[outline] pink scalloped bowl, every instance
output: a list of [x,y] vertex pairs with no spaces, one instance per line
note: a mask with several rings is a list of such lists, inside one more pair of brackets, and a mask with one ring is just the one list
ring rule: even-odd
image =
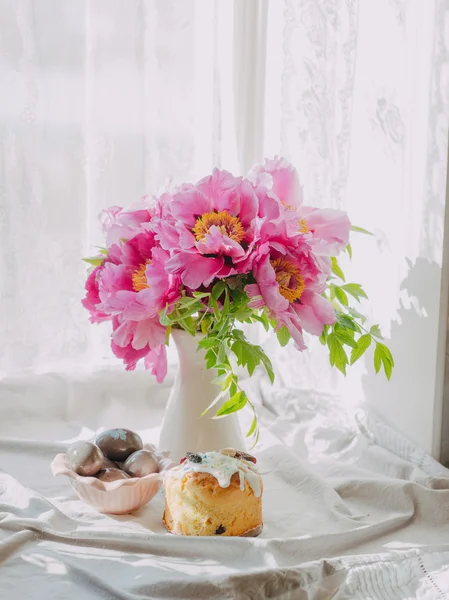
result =
[[51,469],[54,476],[64,475],[70,478],[71,485],[80,499],[101,513],[114,514],[126,514],[137,510],[151,500],[158,492],[162,484],[164,473],[176,464],[169,457],[169,452],[159,451],[152,444],[145,444],[144,448],[153,452],[159,467],[159,472],[139,478],[133,478],[107,482],[100,481],[94,477],[83,477],[68,467],[65,454],[57,454],[51,464]]

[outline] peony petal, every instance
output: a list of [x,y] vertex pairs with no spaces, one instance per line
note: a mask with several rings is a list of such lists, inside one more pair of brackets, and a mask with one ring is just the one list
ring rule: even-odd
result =
[[182,281],[184,285],[193,290],[197,289],[203,285],[207,287],[211,284],[216,275],[222,267],[224,262],[222,257],[212,258],[205,257],[198,253],[177,253],[166,262],[166,270],[170,273],[180,273]]
[[158,347],[154,349],[146,355],[145,360],[145,369],[151,369],[152,374],[155,375],[158,383],[162,383],[164,380],[167,373],[167,359],[166,348],[163,344]]
[[202,254],[216,254],[230,256],[234,258],[242,257],[245,255],[245,251],[239,243],[231,239],[227,236],[223,234],[217,226],[212,225],[205,237],[202,241],[196,243],[196,246]]
[[349,242],[351,223],[346,213],[342,211],[330,209],[317,209],[311,211],[306,214],[305,218],[307,225],[313,236],[313,250],[318,254],[330,256],[336,256],[346,247]]
[[259,171],[270,174],[272,179],[272,192],[279,198],[281,202],[288,206],[298,207],[302,205],[303,199],[302,189],[299,181],[297,171],[290,163],[283,158],[276,157],[271,160],[267,160],[260,166]]
[[114,343],[121,347],[126,347],[131,343],[135,327],[134,323],[130,321],[123,321],[113,332],[112,338]]
[[295,311],[303,328],[310,333],[318,336],[322,334],[324,325],[333,325],[336,321],[336,315],[331,303],[319,294],[305,289],[302,295],[300,302],[293,305]]
[[251,308],[257,308],[255,309],[263,308],[265,305],[264,300],[262,296],[262,293],[258,284],[249,284],[245,287],[245,291],[251,299],[248,305]]
[[305,344],[302,332],[302,328],[300,324],[296,315],[290,307],[289,311],[283,315],[282,319],[278,320],[278,325],[285,325],[294,341],[296,346],[298,350],[303,351],[308,347]]
[[192,188],[175,194],[171,206],[171,210],[173,217],[191,228],[195,225],[196,219],[199,216],[212,210],[212,202],[196,188]]
[[257,264],[254,269],[255,278],[259,286],[266,305],[274,314],[287,310],[289,305],[288,300],[281,295],[279,291],[279,286],[276,280],[275,272],[270,263],[269,255],[265,255]]
[[145,319],[147,320],[140,321],[136,323],[133,339],[131,344],[134,350],[139,350],[147,346],[151,349],[165,343],[166,329],[158,322],[153,319]]
[[236,191],[242,182],[242,177],[235,177],[227,171],[214,168],[212,175],[206,177],[197,183],[197,187],[211,202],[211,210],[221,211],[225,211],[235,216],[239,213],[240,207],[240,199],[239,195]]

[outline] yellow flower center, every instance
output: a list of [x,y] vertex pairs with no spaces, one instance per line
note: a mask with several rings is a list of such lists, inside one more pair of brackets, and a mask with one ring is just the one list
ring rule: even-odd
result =
[[308,233],[309,231],[309,227],[308,229],[307,223],[305,219],[302,218],[298,220],[299,233],[304,234]]
[[222,234],[239,243],[245,238],[245,231],[238,217],[232,216],[225,211],[213,212],[204,213],[198,218],[194,227],[193,232],[197,241],[203,241],[212,226],[216,226]]
[[284,257],[269,261],[275,272],[277,282],[279,286],[279,293],[291,303],[300,298],[304,289],[304,280],[297,267],[289,260]]
[[140,265],[138,269],[133,272],[132,277],[132,284],[134,291],[138,292],[149,287],[146,276],[146,266],[152,262],[148,259],[145,263]]
[[[304,218],[300,218],[299,220],[298,218],[298,229],[299,233],[304,234],[308,233],[309,231],[306,220]],[[286,204],[285,202],[281,202],[282,205],[288,210],[296,211],[296,207],[292,205]]]

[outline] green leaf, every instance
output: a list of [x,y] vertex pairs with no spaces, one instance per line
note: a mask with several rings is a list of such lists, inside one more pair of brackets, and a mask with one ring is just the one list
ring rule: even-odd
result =
[[360,298],[368,298],[368,297],[360,284],[353,283],[349,283],[342,286],[341,287],[358,301],[359,301]]
[[203,307],[202,303],[197,299],[193,297],[189,297],[185,296],[186,297],[181,297],[177,302],[177,307],[187,308],[193,305],[197,306],[201,308]]
[[224,416],[238,411],[242,409],[247,403],[247,397],[244,391],[240,390],[235,394],[227,401],[223,404],[217,412],[214,418]]
[[338,264],[336,257],[331,257],[332,265],[332,272],[345,282],[345,277],[343,273],[343,272]]
[[241,330],[237,329],[233,329],[231,334],[232,338],[246,342],[246,339],[244,334]]
[[376,346],[375,357],[376,359],[376,352],[377,352],[384,367],[384,370],[388,380],[391,378],[392,370],[394,365],[394,361],[390,351],[387,346],[379,342],[376,342]]
[[253,318],[253,311],[250,309],[242,309],[231,313],[233,317],[237,320],[244,322],[248,322],[247,319],[252,318]]
[[339,340],[340,341],[344,344],[345,344],[353,348],[353,349],[357,349],[358,345],[358,344],[353,338],[350,334],[345,331],[341,330],[336,330],[335,334]]
[[337,313],[337,322],[344,328],[350,329],[354,331],[360,331],[360,329],[358,326],[349,316],[342,313]]
[[201,418],[203,416],[215,405],[224,397],[227,395],[227,390],[226,388],[222,388],[221,392],[219,393],[209,405],[201,414]]
[[370,334],[375,337],[379,339],[383,339],[383,337],[380,330],[379,325],[373,325],[370,329]]
[[228,371],[232,371],[231,366],[226,362],[220,362],[216,364],[215,364],[214,368],[218,369],[216,370]]
[[229,386],[230,386],[234,379],[234,375],[231,371],[231,373],[226,373],[220,377],[218,377],[216,381],[223,391],[227,390]]
[[346,376],[346,366],[348,363],[348,359],[345,351],[341,343],[335,334],[331,333],[328,337],[327,341],[330,354],[330,364],[338,369]]
[[353,349],[351,353],[350,362],[351,365],[355,363],[365,352],[369,347],[371,343],[371,337],[368,333],[360,337],[357,342],[357,348]]
[[165,307],[161,312],[159,316],[159,318],[161,325],[165,326],[169,326],[172,324],[172,320],[171,319],[167,314],[167,307]]
[[201,332],[206,335],[208,333],[209,327],[212,321],[212,317],[210,314],[206,314],[203,318],[202,316],[201,325]]
[[385,356],[383,356],[382,360],[386,376],[388,380],[390,380],[392,372],[393,366],[390,362],[385,359]]
[[345,328],[344,328],[338,323],[336,323],[333,327],[333,332],[336,333],[340,331],[342,331],[351,336],[352,339],[354,339],[355,333],[355,331],[351,329]]
[[237,387],[236,380],[234,377],[234,381],[231,384],[229,389],[230,395],[231,397],[235,395],[237,392],[238,388]]
[[210,296],[210,293],[202,292],[193,292],[192,294],[194,298],[201,299],[205,298]]
[[328,325],[324,325],[322,334],[321,334],[319,338],[320,342],[322,345],[326,345],[327,343],[327,336],[329,328],[329,326]]
[[207,369],[213,368],[215,366],[217,362],[216,355],[213,349],[209,349],[205,354],[206,366]]
[[[273,383],[274,379],[274,374],[271,362],[269,358],[265,354],[260,346],[250,344],[244,339],[238,339],[232,343],[231,350],[236,356],[238,365],[246,367],[251,376],[254,372],[255,368],[262,362],[265,368],[271,382]],[[233,330],[233,335],[235,335],[237,331]]]
[[184,319],[187,317],[194,315],[198,313],[199,309],[198,305],[194,304],[196,305],[191,305],[184,309],[178,308],[175,309],[175,314],[178,319]]
[[270,324],[269,323],[268,318],[264,312],[260,315],[253,313],[251,316],[252,319],[256,321],[261,323],[266,331],[269,331]]
[[359,227],[353,225],[352,227],[351,225],[351,231],[361,233],[368,235],[373,236],[374,234],[363,228]]
[[256,428],[257,424],[257,417],[255,414],[251,425],[251,426],[246,435],[246,437],[250,437],[254,432]]
[[226,286],[225,291],[225,299],[222,310],[222,316],[226,316],[229,313],[230,309],[230,305],[229,292]]
[[335,296],[340,303],[344,306],[348,306],[348,299],[346,294],[341,287],[335,286],[334,285]]
[[260,352],[260,356],[261,360],[264,365],[266,371],[271,383],[275,382],[274,381],[275,377],[273,369],[272,364],[269,358],[258,345],[256,348],[258,348]]
[[250,448],[251,451],[257,444],[259,439],[259,435],[260,431],[258,427],[256,430],[254,441],[254,442]]
[[287,345],[290,339],[290,334],[286,326],[282,327],[276,331],[277,338],[279,342],[279,344],[283,347]]
[[394,362],[393,357],[389,349],[386,345],[379,342],[377,342],[377,344],[381,349],[383,357],[393,366],[394,366]]
[[99,266],[103,263],[104,259],[103,257],[91,257],[89,258],[84,258],[82,259],[83,261],[96,267]]
[[382,351],[379,347],[379,343],[376,343],[376,346],[374,354],[374,365],[375,371],[377,374],[380,370],[382,363]]
[[182,328],[193,336],[194,336],[196,332],[196,328],[195,323],[191,316],[189,316],[185,317],[179,318],[178,322],[179,324]]
[[217,301],[216,300],[212,295],[210,298],[210,299],[215,317],[217,321],[219,321],[221,317]]
[[226,283],[223,281],[219,281],[213,286],[212,293],[212,298],[216,300],[218,300],[224,291],[226,287]]
[[354,308],[352,307],[348,307],[347,310],[348,312],[352,317],[360,319],[362,324],[364,324],[366,321],[366,317],[359,312]]
[[350,259],[352,259],[353,254],[352,252],[352,248],[351,244],[349,244],[346,246],[346,250],[348,254]]
[[227,359],[226,346],[224,342],[221,342],[219,346],[217,358],[218,363],[224,363]]
[[216,345],[218,345],[219,341],[216,337],[206,337],[199,341],[198,346],[200,348],[208,349]]
[[232,344],[231,349],[237,358],[237,362],[239,366],[246,366],[248,371],[249,375],[252,375],[257,365],[260,364],[260,359],[254,351],[252,346],[246,341],[237,340]]

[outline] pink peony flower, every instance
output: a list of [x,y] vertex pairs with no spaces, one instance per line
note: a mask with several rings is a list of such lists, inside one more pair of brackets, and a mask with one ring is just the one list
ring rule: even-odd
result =
[[255,261],[253,269],[254,278],[256,282],[245,287],[248,296],[252,299],[249,306],[253,308],[261,308],[265,307],[269,308],[270,317],[276,319],[278,328],[286,326],[299,349],[305,349],[303,334],[303,329],[315,335],[320,335],[325,324],[333,324],[335,320],[335,313],[330,302],[321,296],[321,292],[324,290],[328,273],[322,271],[320,266],[327,268],[327,264],[317,262],[311,251],[295,253],[285,247],[284,252],[271,249],[267,243],[261,248],[262,252]]
[[102,212],[101,219],[106,236],[107,254],[101,264],[92,271],[86,281],[86,295],[82,302],[89,311],[92,323],[112,319],[112,348],[115,354],[125,362],[127,369],[134,369],[139,359],[162,382],[168,369],[165,346],[167,330],[160,322],[160,314],[165,309],[170,313],[182,295],[190,295],[195,290],[210,291],[216,280],[232,277],[239,286],[243,285],[250,298],[250,307],[259,309],[266,308],[278,328],[286,326],[300,349],[305,349],[303,331],[320,336],[324,325],[335,323],[335,312],[330,302],[322,296],[331,272],[331,257],[337,255],[349,242],[350,221],[344,212],[304,206],[301,186],[295,169],[284,159],[275,157],[254,169],[246,179],[218,169],[195,184],[185,184],[173,191],[164,193],[156,200],[146,199],[130,211],[116,206]]
[[[127,370],[134,370],[139,360],[144,359],[145,369],[151,370],[152,374],[156,376],[158,383],[162,383],[167,373],[167,361],[165,343],[165,330],[164,333],[164,342],[163,342],[151,349],[148,343],[140,348],[135,348],[133,344],[134,337],[131,331],[122,339],[122,334],[116,335],[116,331],[120,329],[126,323],[121,323],[120,317],[114,317],[113,325],[114,329],[111,346],[113,351],[116,356],[124,361]],[[115,340],[119,338],[120,344]]]
[[[89,309],[93,320],[113,319],[112,348],[115,354],[123,359],[128,369],[134,369],[138,360],[145,358],[146,367],[152,369],[159,379],[164,371],[164,354],[159,347],[165,345],[167,329],[160,324],[159,314],[168,299],[174,301],[179,297],[179,283],[174,276],[162,275],[161,266],[169,254],[161,255],[162,250],[156,246],[155,235],[150,231],[142,231],[130,239],[111,246],[107,256],[101,266],[96,268],[86,283],[87,295],[83,302],[84,306]],[[155,288],[151,290],[147,268]]]
[[118,206],[114,206],[102,211],[99,218],[104,232],[106,236],[106,245],[108,248],[114,244],[119,244],[121,240],[130,238],[134,236],[143,229],[145,224],[148,224],[151,220],[152,214],[152,210],[150,206],[132,210],[126,210]]
[[253,170],[250,175],[256,186],[261,185],[273,193],[283,205],[298,208],[302,205],[303,199],[302,189],[298,177],[296,169],[284,158],[275,157],[272,159],[267,159],[260,165]]
[[259,216],[265,218],[261,235],[262,239],[288,238],[290,245],[297,245],[307,241],[315,253],[327,256],[336,256],[349,244],[350,225],[349,218],[345,212],[331,209],[319,209],[303,206],[303,197],[296,170],[284,159],[275,157],[271,160],[267,160],[252,172],[252,178],[259,201]]
[[85,287],[86,291],[86,295],[84,299],[82,299],[82,304],[90,313],[90,321],[93,323],[112,319],[111,315],[99,310],[96,306],[100,304],[98,282],[97,278],[101,272],[103,265],[100,265],[91,271],[86,281]]
[[125,318],[138,321],[143,319],[152,318],[156,318],[164,308],[168,306],[168,312],[170,312],[171,308],[180,298],[181,282],[180,277],[166,272],[165,265],[169,257],[169,253],[161,248],[155,246],[152,251],[152,259],[146,264],[145,271],[145,276],[148,287],[143,289],[138,293],[131,300],[126,307],[123,312]]
[[342,211],[331,209],[318,209],[303,206],[298,211],[298,215],[305,231],[311,234],[309,241],[315,253],[327,256],[337,256],[348,245],[350,235],[351,223],[346,213]]
[[[234,177],[228,172],[215,169],[212,175],[203,179],[194,186],[185,188],[175,193],[168,204],[170,216],[156,221],[153,227],[157,238],[163,248],[171,251],[171,257],[166,264],[166,272],[174,274],[179,274],[184,285],[192,289],[209,285],[214,279],[247,272],[251,269],[250,255],[253,251],[260,228],[258,213],[258,199],[252,186],[249,181]],[[166,198],[163,209],[167,209]]]

